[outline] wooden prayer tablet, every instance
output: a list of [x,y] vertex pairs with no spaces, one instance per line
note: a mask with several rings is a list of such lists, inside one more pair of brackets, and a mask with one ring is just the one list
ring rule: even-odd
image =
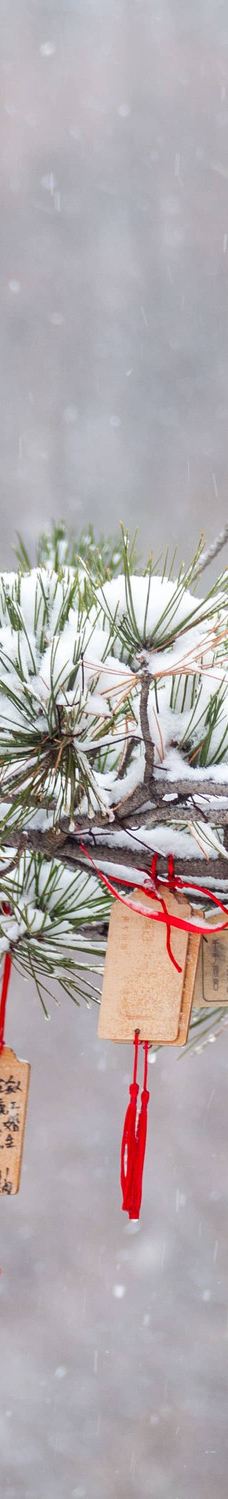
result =
[[203,984],[202,961],[202,939],[201,937],[196,972],[194,987],[193,992],[193,1009],[199,1009],[203,1006],[204,1002],[203,997]]
[[19,1189],[22,1157],[24,1133],[30,1074],[30,1067],[29,1063],[19,1060],[11,1049],[4,1047],[0,1055],[0,1194],[15,1195]]
[[205,1005],[214,1006],[228,1006],[228,928],[224,931],[201,939],[200,949],[193,998],[193,1006],[198,1009]]
[[[179,974],[167,953],[165,924],[156,922],[116,901],[111,912],[98,1031],[99,1037],[123,1042],[134,1039],[135,1029],[139,1028],[141,1040],[166,1044],[183,1044],[187,1034],[192,1001],[192,985],[194,981],[197,953],[195,947],[192,962],[186,969],[189,933],[172,927],[171,938],[172,950],[182,970]],[[162,892],[169,912],[187,919],[190,913],[190,906],[186,897],[179,897],[162,886]],[[132,899],[148,908],[148,896],[135,890]],[[158,911],[158,904],[154,902],[154,909]]]
[[199,955],[201,938],[198,934],[193,935],[189,933],[188,940],[188,944],[182,996],[182,1000],[178,1035],[176,1044],[183,1045],[187,1043],[191,1015],[193,1000],[193,993]]

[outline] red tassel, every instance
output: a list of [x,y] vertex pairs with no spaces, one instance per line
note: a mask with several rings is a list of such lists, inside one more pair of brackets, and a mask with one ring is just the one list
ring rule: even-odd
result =
[[136,1081],[137,1077],[138,1053],[139,1042],[138,1033],[136,1030],[134,1042],[135,1050],[133,1080],[129,1090],[130,1094],[130,1100],[125,1117],[121,1147],[121,1185],[123,1196],[123,1209],[129,1211],[129,1206],[131,1194],[131,1180],[134,1167],[136,1140],[137,1102],[139,1087]]
[[136,1030],[134,1041],[135,1053],[133,1081],[130,1087],[130,1101],[125,1118],[121,1149],[121,1184],[123,1196],[122,1209],[127,1211],[130,1219],[135,1220],[139,1219],[142,1194],[143,1171],[145,1155],[147,1130],[147,1108],[150,1095],[147,1086],[148,1049],[150,1043],[144,1042],[145,1061],[144,1066],[144,1076],[140,1112],[137,1119],[137,1098],[138,1094],[137,1073],[139,1034]]

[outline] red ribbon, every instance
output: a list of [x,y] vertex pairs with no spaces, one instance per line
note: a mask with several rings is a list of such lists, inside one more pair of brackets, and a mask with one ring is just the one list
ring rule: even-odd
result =
[[[5,1019],[8,990],[12,964],[12,958],[9,952],[6,952],[4,960],[3,969],[2,986],[0,1000],[0,1055],[4,1047],[4,1041]],[[5,915],[10,915],[10,907],[4,904],[2,908]]]
[[150,1095],[147,1086],[148,1054],[149,1042],[143,1042],[144,1048],[144,1071],[143,1086],[141,1096],[141,1107],[137,1116],[137,1104],[139,1088],[137,1081],[138,1050],[140,1044],[138,1031],[136,1029],[134,1040],[135,1053],[134,1062],[133,1080],[130,1086],[130,1100],[125,1117],[121,1148],[121,1185],[123,1197],[122,1209],[127,1212],[130,1220],[139,1220],[142,1195],[143,1171],[146,1145],[147,1125],[147,1109]]
[[[176,876],[173,855],[168,856],[168,875],[162,877],[161,883],[174,891],[190,891],[199,894],[209,900],[224,914],[227,919],[214,927],[209,923],[196,922],[169,912],[163,896],[157,888],[157,870],[158,854],[154,854],[151,862],[148,885],[142,884],[134,878],[134,882],[118,875],[110,880],[97,865],[87,847],[81,842],[80,847],[82,852],[90,862],[97,876],[111,895],[136,913],[158,922],[166,923],[166,941],[167,953],[177,969],[181,971],[172,951],[171,944],[171,929],[175,928],[195,934],[203,935],[222,931],[228,927],[228,910],[213,892],[191,880],[187,881]],[[147,1074],[149,1042],[140,1043],[139,1031],[135,1031],[134,1043],[135,1051],[133,1080],[130,1086],[130,1099],[125,1117],[121,1148],[121,1185],[123,1197],[122,1206],[124,1211],[128,1212],[129,1218],[137,1220],[139,1216],[142,1194],[142,1186],[147,1130],[147,1109],[150,1096],[147,1087]],[[119,884],[131,888],[135,886],[147,896],[159,902],[162,909],[158,911],[146,910],[144,905],[137,904],[116,888],[117,879]],[[137,1080],[138,1049],[140,1044],[144,1044],[145,1059],[143,1087],[141,1097],[141,1108],[137,1114],[138,1094],[139,1090]]]
[[12,963],[11,955],[7,952],[4,959],[2,986],[0,1002],[0,1054],[4,1047],[4,1039],[5,1019],[7,996]]
[[[160,883],[170,889],[185,892],[187,889],[204,897],[212,902],[219,910],[223,912],[227,920],[213,927],[207,922],[198,922],[168,912],[164,898],[156,888],[157,874],[157,855],[153,856],[149,873],[149,885],[142,884],[137,880],[129,880],[120,876],[113,876],[111,881],[96,864],[86,845],[80,842],[80,849],[93,866],[94,871],[111,895],[136,913],[166,925],[166,942],[168,955],[179,972],[181,971],[172,951],[170,933],[173,928],[201,935],[210,934],[214,935],[228,927],[228,911],[221,900],[211,891],[192,881],[183,880],[175,874],[174,861],[172,854],[168,858],[168,875],[161,878]],[[146,910],[144,906],[134,902],[115,887],[113,880],[122,885],[132,888],[136,887],[147,896],[159,902],[163,908],[159,911]]]

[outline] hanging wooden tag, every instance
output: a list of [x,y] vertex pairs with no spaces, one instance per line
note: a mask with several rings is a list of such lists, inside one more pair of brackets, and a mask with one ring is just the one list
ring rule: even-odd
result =
[[205,1005],[214,1006],[228,1006],[228,929],[215,935],[211,935],[201,940],[193,998],[193,1007],[199,1009]]
[[193,994],[199,955],[201,938],[199,934],[189,934],[184,978],[178,1035],[176,1044],[183,1045],[187,1043],[190,1022],[193,999]]
[[[178,973],[167,953],[165,925],[149,919],[116,900],[111,912],[98,1031],[99,1037],[119,1041],[133,1040],[136,1027],[140,1029],[140,1039],[156,1043],[183,1044],[187,1034],[192,1001],[192,988],[195,972],[194,965],[186,968],[189,933],[177,928],[172,930],[172,943],[173,951],[182,971]],[[187,919],[191,908],[187,899],[165,889],[165,899],[168,912]],[[132,898],[148,907],[148,896],[135,890]],[[195,948],[195,967],[198,952]],[[186,983],[184,987],[185,971],[186,970]]]
[[30,1074],[30,1067],[29,1063],[19,1060],[10,1048],[4,1047],[0,1055],[0,1194],[16,1194],[19,1188],[22,1158],[24,1133]]

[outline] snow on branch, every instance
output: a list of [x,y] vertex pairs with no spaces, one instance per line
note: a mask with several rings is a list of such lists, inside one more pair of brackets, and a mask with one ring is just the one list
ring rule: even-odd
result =
[[[199,574],[226,541],[227,527],[207,553],[198,549],[191,565],[173,577],[172,565],[159,572],[151,557],[143,575],[137,573],[135,560],[126,535],[119,551],[109,545],[98,551],[90,534],[87,545],[68,549],[61,526],[53,541],[43,538],[37,567],[32,568],[20,542],[18,572],[0,575],[0,753],[1,903],[9,902],[12,913],[10,933],[2,915],[0,922],[0,951],[10,944],[26,970],[31,954],[34,973],[54,973],[60,946],[71,945],[84,943],[82,908],[91,930],[107,919],[109,904],[95,877],[92,881],[80,841],[110,868],[148,868],[153,850],[157,850],[164,870],[168,851],[174,852],[178,872],[198,873],[215,888],[228,881],[228,685],[227,662],[227,573],[201,599],[193,591]],[[74,983],[69,957],[64,983]],[[56,924],[53,928],[55,881],[58,892]]]
[[201,552],[200,558],[195,573],[195,578],[199,576],[210,564],[224,547],[228,541],[228,520],[219,534],[205,550]]

